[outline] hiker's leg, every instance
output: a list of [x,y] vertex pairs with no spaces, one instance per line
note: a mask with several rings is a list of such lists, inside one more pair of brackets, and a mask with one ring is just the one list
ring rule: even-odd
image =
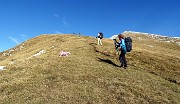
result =
[[98,38],[98,46],[100,43],[100,38]]
[[100,45],[102,45],[102,42],[100,38]]
[[122,58],[124,66],[125,67],[127,67],[127,63],[124,51],[122,54]]
[[122,57],[122,52],[119,56],[119,60],[121,64],[120,66],[123,67],[124,65],[124,63]]

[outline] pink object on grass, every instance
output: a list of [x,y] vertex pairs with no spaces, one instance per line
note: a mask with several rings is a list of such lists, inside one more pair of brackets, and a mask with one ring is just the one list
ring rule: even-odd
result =
[[60,56],[67,56],[71,53],[69,52],[65,52],[61,51],[59,55]]

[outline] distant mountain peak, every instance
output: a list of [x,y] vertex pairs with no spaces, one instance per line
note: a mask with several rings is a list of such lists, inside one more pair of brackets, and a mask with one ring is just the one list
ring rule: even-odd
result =
[[[172,37],[164,36],[156,34],[147,33],[141,32],[129,31],[125,31],[122,33],[128,36],[138,35],[142,36],[140,35],[145,36],[149,37],[147,38],[155,39],[159,41],[160,41],[171,43],[169,42],[174,43],[175,43],[179,45],[180,45],[180,37]],[[113,35],[108,39],[113,39],[117,38],[118,35],[116,34],[114,35]]]
[[154,34],[142,32],[130,31],[125,31],[122,33],[131,33],[143,35],[151,35],[155,37],[162,37],[171,38],[175,38],[180,39],[180,37],[173,37],[165,36],[157,34]]

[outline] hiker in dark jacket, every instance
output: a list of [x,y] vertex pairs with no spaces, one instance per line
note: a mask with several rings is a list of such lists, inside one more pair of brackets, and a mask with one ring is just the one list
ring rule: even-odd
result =
[[102,41],[101,40],[103,37],[103,33],[99,32],[98,31],[98,36],[95,38],[98,38],[98,45],[102,45]]
[[119,44],[120,44],[120,48],[121,54],[120,53],[119,58],[121,65],[120,67],[124,67],[126,69],[127,68],[127,64],[126,57],[125,58],[126,52],[127,52],[125,43],[124,36],[123,34],[119,34],[118,37],[120,41]]

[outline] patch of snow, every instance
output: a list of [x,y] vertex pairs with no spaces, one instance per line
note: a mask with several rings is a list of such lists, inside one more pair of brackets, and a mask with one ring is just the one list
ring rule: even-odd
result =
[[180,45],[180,42],[175,42],[179,45]]
[[176,42],[173,40],[171,40],[171,42]]
[[118,35],[114,35],[109,38],[110,39],[115,39],[119,36]]
[[172,41],[163,41],[169,43]]
[[28,59],[33,58],[31,57],[42,55],[40,54],[45,53],[45,50],[42,50],[37,53],[27,58]]
[[21,45],[19,49],[21,50],[25,47],[22,46]]
[[9,64],[14,64],[14,62],[12,61],[10,61]]
[[[158,41],[164,41],[162,42],[172,43],[170,42],[175,43],[179,45],[180,45],[180,41],[179,43],[180,39],[179,41],[180,37],[170,37],[156,34],[145,33],[141,32],[127,31],[123,32],[125,33],[136,34],[141,35],[145,35],[150,38],[154,39]],[[138,38],[139,40],[141,39],[139,38]]]
[[153,37],[160,38],[158,37],[169,38],[180,39],[180,37],[170,37],[156,34],[146,33],[142,32],[128,31],[124,31],[124,33],[132,33],[142,35],[149,35],[149,37]]
[[10,53],[16,51],[12,49],[8,52]]
[[3,56],[7,56],[7,54],[5,53],[3,53]]
[[52,46],[49,48],[54,48],[56,46]]
[[12,54],[8,53],[3,53],[3,56],[10,56]]
[[42,50],[41,51],[33,55],[34,56],[38,56],[45,52],[46,51]]
[[149,45],[149,47],[153,48],[153,46]]
[[141,32],[129,31],[125,31],[122,33],[135,33],[140,34]]
[[7,66],[0,66],[0,70],[5,70],[5,67]]
[[180,39],[180,37],[174,37],[172,38]]

